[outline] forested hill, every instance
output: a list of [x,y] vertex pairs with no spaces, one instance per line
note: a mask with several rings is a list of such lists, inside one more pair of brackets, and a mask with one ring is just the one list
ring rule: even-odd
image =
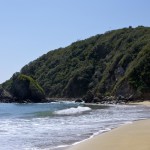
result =
[[[72,98],[85,96],[89,90],[96,95],[121,95],[127,97],[133,96],[136,97],[150,98],[150,28],[148,27],[138,26],[140,27],[134,28],[130,27],[117,30],[110,31],[103,34],[97,35],[92,37],[85,40],[78,41],[73,43],[67,47],[51,51],[37,59],[31,62],[27,65],[22,68],[20,73],[32,77],[43,88],[47,97],[70,97]],[[10,91],[12,83],[13,77],[2,85],[6,90]]]

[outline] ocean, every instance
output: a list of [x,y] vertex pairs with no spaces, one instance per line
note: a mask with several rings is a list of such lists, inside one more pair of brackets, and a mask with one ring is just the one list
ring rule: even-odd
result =
[[1,103],[0,106],[0,150],[63,150],[74,144],[102,133],[108,131],[121,125],[131,123],[136,120],[150,118],[150,108],[145,106],[131,105],[103,105],[99,106],[93,105],[88,105],[71,102],[55,102],[57,103],[27,104],[7,104]]

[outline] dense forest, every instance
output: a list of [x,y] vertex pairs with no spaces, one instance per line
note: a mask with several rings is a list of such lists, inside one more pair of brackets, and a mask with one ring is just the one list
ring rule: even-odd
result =
[[[31,62],[22,68],[19,74],[21,75],[25,75],[26,78],[31,79],[35,81],[37,86],[41,92],[45,93],[46,97],[59,97],[76,98],[85,96],[89,91],[96,95],[112,96],[117,96],[121,95],[126,97],[145,98],[150,98],[150,28],[141,26],[134,28],[130,27],[117,30],[109,31],[103,34],[97,35],[84,40],[77,41],[68,46],[68,47],[56,49],[57,50],[50,51],[46,54]],[[11,95],[14,90],[14,79],[15,73],[12,78],[1,85],[3,88],[11,93]],[[12,96],[16,96],[14,92]]]

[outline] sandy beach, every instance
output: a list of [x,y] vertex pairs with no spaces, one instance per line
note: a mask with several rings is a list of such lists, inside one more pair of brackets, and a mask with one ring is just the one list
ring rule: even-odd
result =
[[136,105],[141,105],[150,106],[150,100],[145,100],[147,101],[140,102],[128,103],[130,104],[133,105],[131,104]]
[[[135,122],[131,124],[123,125],[122,126],[112,130],[109,132],[104,133],[93,138],[85,141],[73,146],[67,150],[150,150],[150,119],[146,120],[136,121]],[[150,102],[148,101],[140,103],[133,103],[136,104],[140,104],[148,106],[150,106]]]
[[86,141],[82,142],[81,143],[74,146],[67,150],[150,150],[150,119],[148,120],[144,120],[135,122],[132,124],[124,125],[116,129],[114,129],[111,131],[95,137]]

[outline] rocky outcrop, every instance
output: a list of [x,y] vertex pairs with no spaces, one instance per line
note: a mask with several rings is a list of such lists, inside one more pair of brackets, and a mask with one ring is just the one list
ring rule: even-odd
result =
[[94,94],[90,91],[88,91],[86,95],[81,99],[83,99],[85,103],[92,103],[94,99]]
[[5,102],[3,103],[7,102],[11,102],[13,98],[10,93],[5,90],[1,87],[0,88],[0,102]]
[[81,99],[77,99],[76,98],[75,103],[80,103],[85,102]]
[[19,73],[17,73],[13,75],[12,79],[12,83],[10,85],[9,90],[10,88],[9,92],[11,93],[12,97],[12,101],[23,103],[28,102],[35,102],[33,103],[39,102],[43,102],[45,98],[45,94],[43,89],[41,88],[37,82],[30,77]]
[[88,93],[81,99],[86,103],[91,103],[106,104],[124,104],[138,99],[135,99],[134,95],[127,95],[125,96],[124,97],[124,93],[119,93],[122,94],[123,94],[123,95],[109,96],[104,96],[100,94],[94,95],[92,91],[88,91]]

